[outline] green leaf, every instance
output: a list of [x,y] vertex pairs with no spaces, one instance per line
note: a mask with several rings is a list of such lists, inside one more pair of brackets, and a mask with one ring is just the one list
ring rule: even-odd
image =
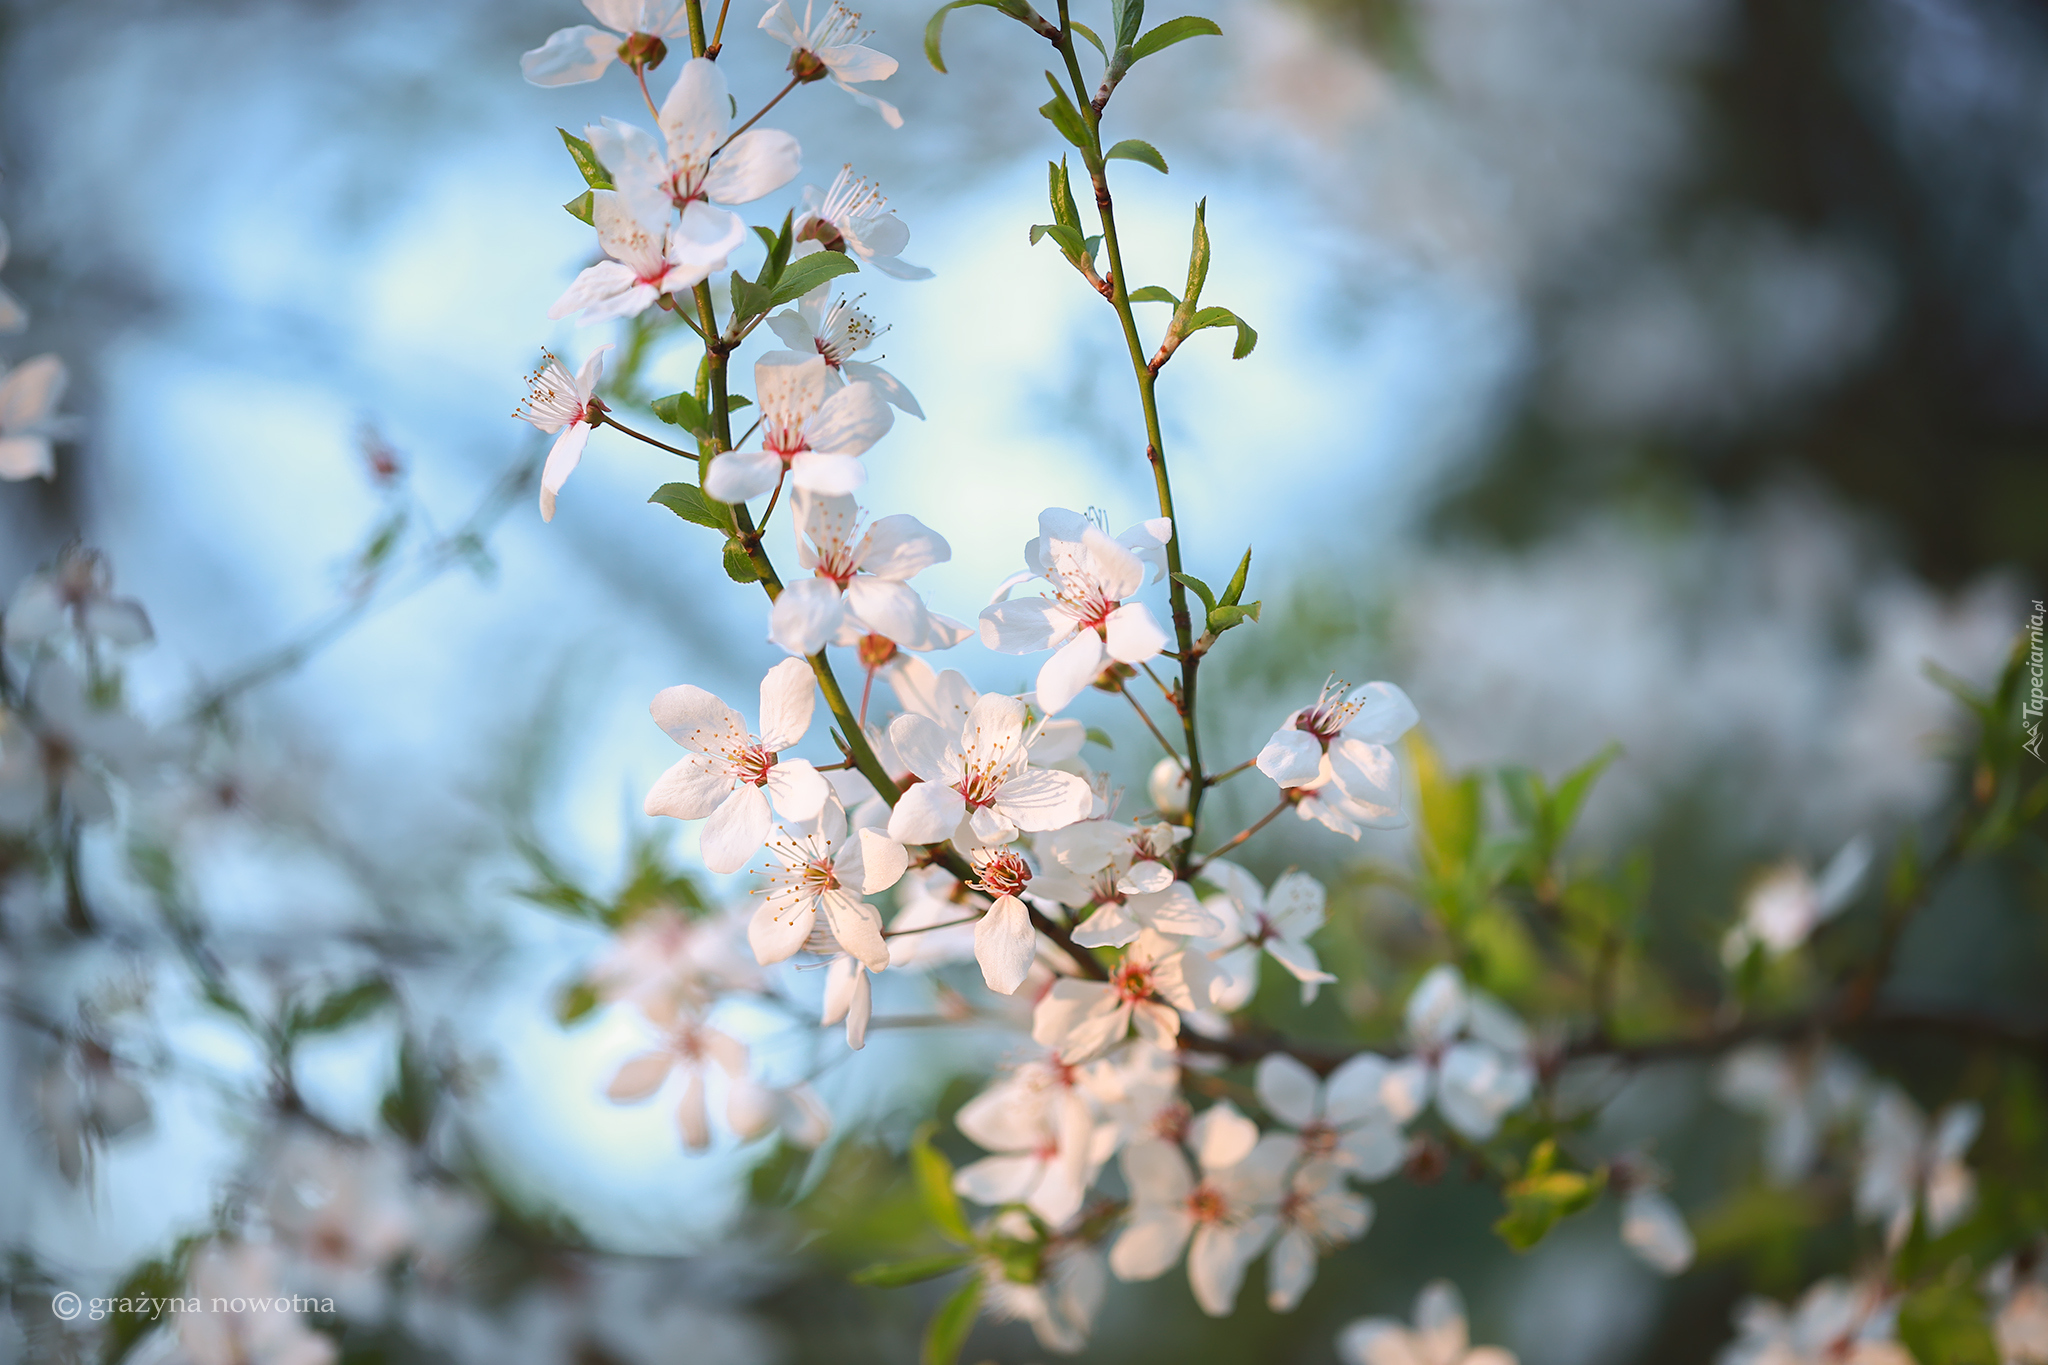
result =
[[971,1278],[942,1305],[929,1324],[920,1357],[920,1365],[956,1365],[978,1314],[983,1285],[979,1275]]
[[1184,337],[1192,328],[1192,321],[1197,311],[1201,291],[1205,283],[1210,261],[1211,247],[1205,224],[1206,199],[1198,202],[1195,214],[1186,289],[1168,326],[1168,337]]
[[1135,62],[1184,40],[1199,36],[1221,36],[1222,30],[1213,20],[1195,16],[1182,16],[1162,23],[1145,34],[1132,45],[1131,61]]
[[565,210],[586,224],[594,226],[594,191],[587,190],[581,195],[563,205]]
[[941,1253],[895,1262],[873,1264],[854,1272],[851,1277],[854,1283],[875,1287],[898,1287],[934,1278],[966,1265],[971,1260],[971,1253],[963,1251]]
[[943,74],[947,71],[941,56],[940,41],[945,15],[951,10],[974,5],[986,5],[1042,33],[1049,31],[1050,27],[1026,0],[952,0],[934,13],[925,30],[924,46],[927,59],[936,70]]
[[730,326],[737,328],[743,327],[774,305],[770,290],[745,279],[736,269],[729,279],[732,314]]
[[1143,0],[1111,0],[1112,27],[1115,31],[1116,45],[1119,49],[1130,48],[1137,41],[1143,18]]
[[1105,155],[1105,159],[1127,159],[1140,162],[1152,167],[1164,175],[1168,173],[1167,163],[1157,149],[1147,142],[1137,139],[1127,139],[1117,143]]
[[1208,307],[1201,309],[1193,315],[1188,328],[1190,332],[1208,328],[1230,326],[1236,329],[1237,337],[1232,354],[1232,359],[1242,359],[1249,355],[1256,345],[1257,335],[1256,331],[1230,310],[1222,307]]
[[1069,27],[1098,49],[1106,63],[1109,59],[1109,54],[1102,41],[1094,31],[1087,26],[1076,21],[1070,21]]
[[1062,226],[1072,227],[1078,234],[1082,227],[1077,204],[1072,191],[1066,158],[1063,156],[1058,163],[1049,162],[1049,200],[1055,223]]
[[1108,749],[1114,749],[1113,738],[1105,731],[1096,727],[1088,727],[1085,733],[1085,741],[1094,743]]
[[1252,609],[1231,605],[1220,605],[1208,613],[1206,620],[1206,628],[1210,633],[1219,635],[1249,619],[1257,619]]
[[753,406],[753,400],[743,395],[733,394],[728,396],[727,401],[728,413],[733,413],[745,408]]
[[1034,246],[1039,240],[1050,237],[1058,245],[1069,260],[1086,257],[1086,243],[1077,230],[1060,224],[1046,225],[1034,225],[1031,230],[1031,242]]
[[1162,287],[1154,285],[1141,287],[1129,293],[1130,302],[1161,302],[1171,304],[1177,308],[1180,300]]
[[310,1009],[293,1008],[287,1024],[288,1031],[296,1034],[334,1032],[362,1021],[392,998],[391,986],[384,979],[373,977],[329,995]]
[[714,502],[695,485],[678,482],[663,484],[650,498],[649,502],[664,506],[686,521],[715,530],[729,533],[732,523],[730,515],[724,510],[725,505]]
[[762,287],[774,291],[786,269],[793,249],[793,211],[786,213],[784,222],[779,232],[756,226],[754,230],[764,243],[766,254],[762,268],[754,281]]
[[703,406],[692,392],[683,391],[657,399],[650,405],[656,417],[663,422],[680,427],[701,439],[711,435],[711,421]]
[[725,541],[723,553],[723,567],[729,578],[736,583],[746,584],[759,581],[760,574],[745,546],[736,536]]
[[1912,1294],[1901,1303],[1898,1319],[1898,1335],[1920,1365],[1995,1365],[2001,1358],[1989,1329],[1989,1312],[1979,1293],[1966,1283],[1941,1283]]
[[1213,592],[1204,582],[1195,576],[1183,573],[1172,573],[1171,578],[1197,594],[1207,611],[1214,611],[1217,606],[1217,601]]
[[929,1218],[946,1237],[963,1245],[971,1244],[973,1239],[953,1187],[953,1166],[930,1142],[933,1125],[927,1124],[919,1129],[910,1147],[910,1160],[919,1195]]
[[570,134],[564,129],[557,128],[586,184],[593,190],[615,188],[614,182],[588,142]]
[[860,270],[857,262],[847,253],[827,250],[813,253],[790,262],[768,298],[767,307],[774,307],[797,300],[818,286],[833,278]]
[[588,981],[579,980],[570,984],[557,995],[554,1012],[557,1023],[565,1027],[590,1014],[601,1001],[596,990]]
[[1253,550],[1249,546],[1238,567],[1219,600],[1222,605],[1237,606],[1247,583],[1248,573]]
[[1604,1168],[1590,1174],[1556,1169],[1556,1145],[1554,1139],[1546,1139],[1533,1150],[1524,1175],[1503,1188],[1508,1210],[1494,1225],[1497,1233],[1516,1251],[1529,1251],[1563,1218],[1587,1208],[1598,1199],[1607,1181]]
[[1048,70],[1045,75],[1054,97],[1038,110],[1051,122],[1057,131],[1074,146],[1085,151],[1090,147],[1090,139],[1087,125],[1079,111],[1052,73]]

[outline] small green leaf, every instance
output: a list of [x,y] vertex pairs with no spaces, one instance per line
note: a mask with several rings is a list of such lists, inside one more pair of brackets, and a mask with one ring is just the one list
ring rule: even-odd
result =
[[1253,549],[1249,547],[1219,600],[1222,605],[1237,606],[1246,587]]
[[662,485],[650,498],[649,502],[665,506],[687,522],[729,533],[732,524],[730,515],[724,510],[724,505],[714,502],[695,485],[675,482]]
[[1054,75],[1048,70],[1045,75],[1054,97],[1039,109],[1040,114],[1048,119],[1066,140],[1076,147],[1086,151],[1090,145],[1088,128],[1082,116]]
[[1516,1251],[1529,1251],[1563,1218],[1587,1208],[1597,1200],[1607,1181],[1604,1168],[1589,1174],[1556,1168],[1556,1145],[1554,1139],[1546,1139],[1533,1150],[1524,1175],[1503,1188],[1509,1209],[1495,1224],[1495,1231]]
[[971,1278],[942,1305],[928,1326],[920,1358],[920,1365],[956,1365],[971,1330],[978,1315],[983,1286],[979,1275]]
[[786,212],[784,223],[778,233],[757,226],[754,230],[764,243],[766,254],[763,266],[755,281],[759,286],[774,291],[787,267],[794,244],[793,212]]
[[1047,225],[1034,225],[1031,230],[1031,241],[1034,246],[1043,238],[1052,238],[1071,261],[1085,254],[1085,241],[1075,229],[1059,224]]
[[1112,27],[1115,31],[1116,45],[1119,49],[1130,48],[1137,41],[1143,18],[1143,0],[1111,0]]
[[1082,227],[1077,204],[1072,192],[1067,162],[1064,155],[1058,163],[1049,162],[1049,199],[1055,223],[1072,228],[1078,233]]
[[564,129],[557,128],[577,167],[589,187],[594,190],[615,188],[614,182],[588,142],[570,134]]
[[1102,41],[1094,31],[1087,26],[1077,21],[1070,21],[1069,27],[1094,46],[1103,57],[1106,63],[1109,59],[1109,54]]
[[746,279],[736,270],[730,275],[729,290],[732,307],[731,327],[742,328],[773,306],[773,299],[770,291]]
[[594,191],[586,190],[583,194],[563,205],[566,211],[586,224],[594,226]]
[[874,1287],[898,1287],[934,1278],[966,1265],[972,1257],[970,1252],[956,1251],[915,1258],[903,1261],[873,1264],[856,1271],[851,1276],[854,1283]]
[[668,395],[654,401],[651,406],[656,417],[663,422],[680,427],[699,438],[708,438],[711,433],[711,423],[708,415],[694,394],[686,391]]
[[1195,592],[1202,602],[1206,610],[1214,611],[1217,605],[1214,593],[1200,578],[1184,573],[1172,573],[1172,579]]
[[945,14],[954,9],[976,5],[986,5],[1044,34],[1051,28],[1026,0],[952,0],[934,13],[925,30],[924,45],[926,55],[933,68],[943,74],[947,71],[940,52],[940,41]]
[[1164,302],[1178,307],[1180,300],[1161,286],[1152,285],[1142,287],[1129,293],[1130,302]]
[[919,1129],[910,1147],[910,1159],[920,1198],[930,1219],[946,1237],[963,1245],[971,1244],[973,1240],[953,1186],[953,1168],[949,1160],[931,1144],[932,1125],[927,1124]]
[[1147,142],[1137,139],[1127,139],[1117,143],[1105,155],[1105,159],[1127,159],[1140,162],[1152,167],[1163,174],[1169,173],[1167,163],[1157,149]]
[[736,536],[726,540],[723,552],[723,567],[729,578],[736,583],[746,584],[759,581],[760,574],[745,546]]
[[790,261],[768,298],[767,307],[774,307],[797,300],[830,279],[860,270],[857,263],[849,254],[835,251],[821,251]]
[[1094,743],[1108,749],[1114,749],[1113,738],[1105,731],[1096,727],[1088,727],[1085,733],[1086,742]]
[[753,401],[744,395],[732,394],[727,397],[727,408],[729,414],[745,408],[753,406]]
[[1199,36],[1221,36],[1222,30],[1214,21],[1203,17],[1183,16],[1164,22],[1146,33],[1132,45],[1131,61],[1135,62],[1184,40]]
[[1186,289],[1168,325],[1168,338],[1184,337],[1192,329],[1192,321],[1197,311],[1201,291],[1205,283],[1210,261],[1211,248],[1205,222],[1206,198],[1197,203],[1193,230]]
[[557,1023],[565,1027],[590,1014],[600,1002],[597,990],[587,981],[579,980],[570,984],[557,995],[554,1011]]
[[1208,328],[1229,326],[1236,329],[1237,337],[1232,354],[1232,359],[1242,359],[1249,355],[1256,345],[1257,335],[1256,331],[1230,310],[1222,307],[1207,307],[1195,312],[1187,330],[1191,332]]
[[329,995],[309,1010],[293,1009],[287,1028],[291,1033],[318,1033],[338,1031],[363,1020],[392,998],[391,985],[381,978],[369,978],[353,986]]

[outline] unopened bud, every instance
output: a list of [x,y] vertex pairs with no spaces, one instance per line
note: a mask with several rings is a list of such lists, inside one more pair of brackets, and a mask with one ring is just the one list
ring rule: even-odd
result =
[[1121,690],[1124,682],[1136,676],[1136,669],[1128,664],[1113,661],[1097,676],[1092,685],[1099,690],[1112,693]]
[[1189,804],[1189,784],[1186,772],[1179,760],[1170,757],[1161,759],[1153,769],[1148,782],[1148,792],[1156,808],[1163,814],[1171,816],[1185,814]]
[[634,31],[618,49],[619,59],[630,67],[643,70],[657,67],[667,55],[667,48],[663,39],[656,35]]

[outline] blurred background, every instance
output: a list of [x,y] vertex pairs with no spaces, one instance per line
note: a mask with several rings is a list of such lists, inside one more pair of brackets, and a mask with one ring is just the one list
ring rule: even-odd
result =
[[[864,1244],[914,1237],[899,1155],[914,1126],[959,1104],[1015,1038],[887,1033],[819,1079],[836,1131],[816,1155],[768,1140],[686,1157],[662,1107],[618,1108],[600,1092],[636,1035],[615,1008],[559,1020],[622,904],[712,905],[740,889],[693,866],[692,834],[641,816],[638,796],[674,755],[643,709],[661,686],[696,681],[752,713],[752,680],[776,658],[759,598],[719,572],[716,543],[644,501],[675,461],[602,433],[544,527],[530,485],[544,443],[510,415],[543,343],[577,362],[610,331],[547,323],[546,309],[591,254],[590,231],[557,207],[583,188],[555,132],[639,108],[629,76],[545,91],[520,80],[518,54],[586,16],[568,0],[76,0],[0,6],[0,215],[13,242],[1,278],[32,314],[0,359],[62,355],[78,425],[52,480],[0,485],[0,593],[81,539],[150,612],[157,643],[126,659],[125,701],[180,762],[135,779],[124,834],[79,841],[101,933],[79,938],[35,868],[2,863],[8,1123],[0,1128],[0,1237],[14,1257],[0,1356],[55,1360],[83,1350],[48,1318],[50,1286],[103,1293],[207,1227],[303,1132],[395,1133],[440,1172],[436,1286],[344,1340],[351,1361],[906,1361],[938,1293],[849,1286]],[[1563,768],[1623,746],[1587,811],[1587,850],[1648,849],[1658,928],[1676,954],[1709,955],[1760,865],[1915,826],[1952,797],[1956,707],[1924,665],[1988,683],[2048,571],[2048,14],[2019,0],[1196,0],[1225,30],[1149,62],[1115,97],[1111,124],[1160,148],[1172,174],[1118,163],[1133,270],[1177,290],[1193,200],[1206,196],[1216,258],[1208,293],[1260,329],[1248,360],[1202,333],[1161,384],[1190,569],[1216,581],[1251,543],[1263,621],[1218,649],[1210,749],[1235,764],[1332,672],[1406,687],[1446,765]],[[773,114],[804,143],[807,170],[755,222],[848,162],[883,186],[932,282],[859,276],[889,367],[923,403],[869,458],[868,506],[915,514],[950,538],[954,558],[920,578],[934,608],[970,620],[1051,505],[1104,508],[1114,529],[1148,515],[1143,438],[1105,311],[1027,226],[1045,218],[1041,47],[991,10],[950,16],[944,77],[921,58],[925,6],[885,0],[866,10],[904,128],[815,86]],[[1456,1178],[1428,1189],[1384,1185],[1374,1232],[1330,1262],[1299,1312],[1203,1319],[1179,1276],[1114,1290],[1086,1360],[1330,1360],[1341,1323],[1407,1307],[1425,1278],[1459,1279],[1481,1335],[1536,1365],[1710,1360],[1743,1289],[1795,1290],[1813,1268],[1746,1244],[1667,1284],[1617,1246],[1609,1209],[1514,1258],[1487,1235],[1497,1196]],[[2017,876],[1973,883],[1902,954],[1902,992],[2039,1008],[2040,918],[2035,884]],[[1645,1074],[1608,1118],[1682,1174],[1674,1196],[1701,1218],[1752,1158],[1751,1134],[1682,1066]],[[1405,834],[1348,845],[1288,821],[1246,861],[1264,875],[1301,863],[1338,888],[1335,936],[1399,918],[1363,866],[1408,859]],[[180,923],[245,999],[328,1001],[372,969],[394,989],[313,1029],[284,1069],[204,995]],[[48,1098],[89,1041],[131,1066],[128,1122]],[[744,108],[779,86],[780,55],[736,3],[722,60]],[[1080,705],[1117,743],[1104,765],[1139,790],[1151,760],[1131,719],[1100,696]],[[945,659],[987,688],[1028,688],[1032,665],[966,645]],[[687,386],[693,366],[657,342],[625,402]],[[1024,1328],[983,1325],[966,1359],[1039,1359]],[[1250,778],[1219,801],[1218,832],[1264,809]],[[884,982],[883,1011],[929,1009],[930,982]],[[1383,1007],[1367,983],[1322,1025]]]

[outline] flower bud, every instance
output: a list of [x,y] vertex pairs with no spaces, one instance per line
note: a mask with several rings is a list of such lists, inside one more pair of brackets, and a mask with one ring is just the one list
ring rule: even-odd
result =
[[667,54],[666,44],[660,36],[634,31],[618,49],[618,59],[629,67],[641,70],[650,69],[659,65]]
[[1189,803],[1189,785],[1186,773],[1179,760],[1170,757],[1161,759],[1153,769],[1148,782],[1148,792],[1155,806],[1161,813],[1171,816],[1186,814]]

